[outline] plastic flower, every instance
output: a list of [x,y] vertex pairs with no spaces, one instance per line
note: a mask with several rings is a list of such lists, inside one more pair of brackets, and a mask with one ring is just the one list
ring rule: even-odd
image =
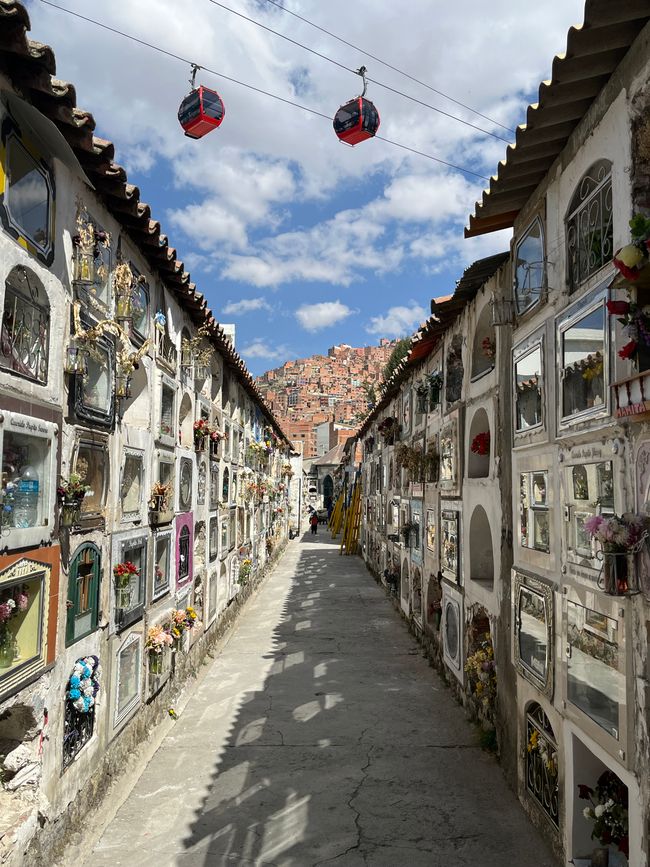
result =
[[636,340],[631,340],[618,351],[618,356],[623,359],[628,359],[632,357],[637,353],[638,348],[638,344]]
[[0,603],[0,623],[5,622],[11,617],[12,613],[12,609],[7,602],[2,602],[4,603]]
[[607,309],[610,315],[626,316],[630,311],[630,303],[623,300],[609,300],[607,303]]
[[29,597],[27,593],[23,592],[19,592],[16,597],[16,602],[19,610],[24,611],[29,607]]
[[646,261],[646,256],[641,248],[635,244],[627,244],[616,252],[613,261],[615,266],[627,279],[634,280],[638,277],[639,271],[641,267]]

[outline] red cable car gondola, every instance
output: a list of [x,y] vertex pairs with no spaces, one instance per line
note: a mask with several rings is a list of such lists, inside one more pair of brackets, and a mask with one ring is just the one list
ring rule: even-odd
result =
[[218,93],[201,85],[195,89],[196,74],[199,67],[193,63],[190,83],[192,90],[183,100],[178,111],[178,119],[187,136],[194,139],[200,138],[221,125],[225,115],[225,106]]
[[362,94],[346,103],[338,109],[333,121],[334,130],[340,141],[353,146],[375,135],[380,125],[380,116],[374,104],[369,100],[365,98],[367,84],[365,75],[367,67],[363,66],[356,72],[363,77],[364,86]]

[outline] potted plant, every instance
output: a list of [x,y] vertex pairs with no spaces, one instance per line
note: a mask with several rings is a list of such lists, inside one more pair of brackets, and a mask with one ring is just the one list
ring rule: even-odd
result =
[[630,595],[638,592],[635,556],[647,542],[649,528],[649,520],[646,516],[627,513],[620,517],[615,515],[606,517],[599,515],[595,515],[585,521],[584,526],[591,538],[600,543],[602,551],[603,567],[602,589],[609,595]]
[[123,610],[130,608],[133,587],[132,582],[133,578],[138,578],[140,574],[140,570],[135,564],[130,561],[125,561],[114,566],[113,571],[116,585],[117,595],[116,608]]
[[71,473],[68,479],[62,477],[57,488],[57,497],[60,504],[60,526],[64,528],[69,528],[74,526],[78,521],[80,514],[81,504],[85,496],[90,490],[90,486],[84,483],[81,476],[76,473]]

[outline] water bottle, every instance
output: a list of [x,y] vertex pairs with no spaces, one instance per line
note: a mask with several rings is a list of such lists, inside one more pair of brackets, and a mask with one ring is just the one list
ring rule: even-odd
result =
[[27,528],[36,526],[38,519],[39,481],[37,471],[30,465],[26,465],[23,470],[21,477],[16,483],[14,501],[14,527],[19,528]]

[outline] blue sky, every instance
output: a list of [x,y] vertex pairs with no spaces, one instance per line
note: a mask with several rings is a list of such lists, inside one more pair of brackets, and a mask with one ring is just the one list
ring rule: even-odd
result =
[[[111,139],[132,183],[137,184],[219,320],[237,324],[237,348],[255,375],[290,359],[325,351],[336,342],[361,345],[411,332],[428,313],[430,298],[451,292],[464,267],[477,258],[508,247],[508,231],[465,242],[461,229],[486,183],[374,139],[351,149],[338,142],[329,122],[199,71],[198,80],[219,91],[227,107],[223,126],[197,142],[184,137],[175,117],[178,105],[188,89],[188,66],[33,1],[29,5],[33,38],[53,45],[58,77],[76,84],[78,106],[95,114],[98,135]],[[553,54],[564,51],[568,27],[582,21],[583,0],[549,0],[523,7],[508,0],[477,1],[410,0],[405,4],[360,0],[353,4],[337,0],[286,0],[285,6],[511,128],[524,120],[526,104],[535,98],[540,79],[549,78]],[[333,116],[339,105],[359,92],[358,77],[283,41],[206,0],[117,0],[103,7],[80,0],[61,0],[61,4],[201,64]],[[381,112],[381,135],[485,175],[493,173],[507,145],[370,83],[368,93]],[[371,77],[506,138],[512,135],[288,15],[265,0],[228,0],[226,4],[353,69],[365,63]]]

